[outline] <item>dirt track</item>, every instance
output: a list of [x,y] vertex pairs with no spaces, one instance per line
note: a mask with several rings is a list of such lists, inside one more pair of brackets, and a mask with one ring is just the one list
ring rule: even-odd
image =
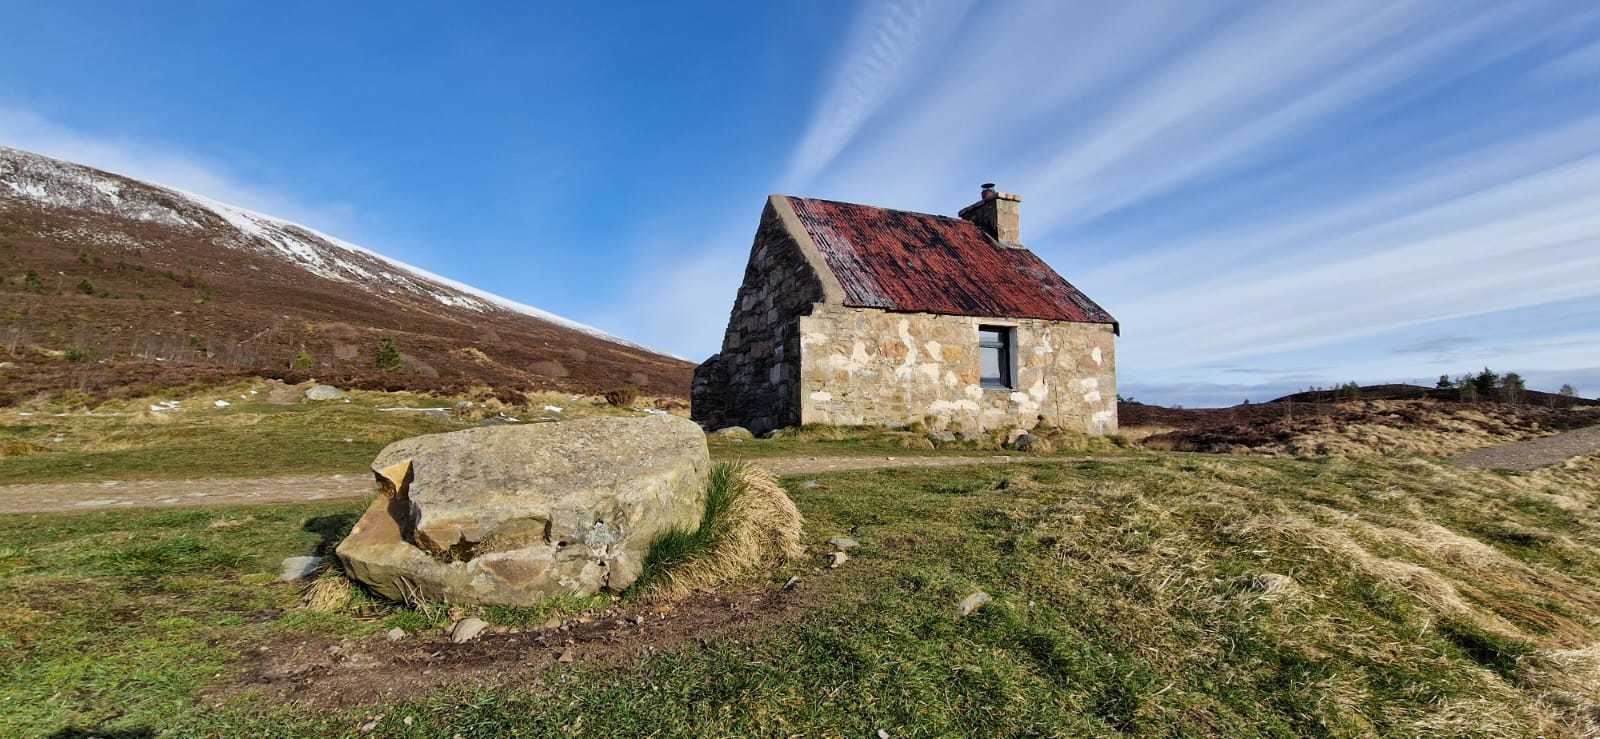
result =
[[1529,470],[1561,462],[1570,458],[1600,451],[1600,426],[1592,426],[1540,438],[1474,450],[1457,456],[1452,460],[1458,465],[1490,469]]
[[[83,511],[143,507],[188,507],[274,503],[361,498],[372,494],[372,479],[361,474],[224,479],[114,481],[86,483],[48,483],[0,486],[0,514],[13,513]],[[861,469],[901,467],[937,467],[982,464],[1001,464],[1017,461],[1042,461],[1038,458],[998,455],[933,457],[921,456],[799,457],[750,460],[781,476],[822,473]]]

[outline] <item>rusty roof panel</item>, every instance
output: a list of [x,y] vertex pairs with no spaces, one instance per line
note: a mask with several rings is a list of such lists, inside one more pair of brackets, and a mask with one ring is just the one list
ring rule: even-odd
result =
[[1116,324],[1113,317],[1065,280],[1029,250],[1000,246],[971,222],[954,218],[825,200],[791,197],[796,214],[843,287],[846,306],[967,316],[1024,318]]

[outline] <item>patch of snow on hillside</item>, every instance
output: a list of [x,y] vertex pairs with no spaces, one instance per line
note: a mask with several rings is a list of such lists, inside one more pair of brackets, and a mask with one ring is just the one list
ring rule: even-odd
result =
[[91,186],[102,195],[108,199],[114,207],[121,203],[120,192],[121,188],[119,184],[103,178],[96,178],[91,182]]
[[178,226],[193,227],[199,225],[168,205],[147,197],[131,198],[124,196],[121,183],[86,167],[7,147],[0,146],[0,178],[18,197],[46,206],[87,210],[103,213],[113,213],[132,219]]
[[469,297],[438,292],[429,292],[434,299],[443,304],[483,312],[486,308],[481,302]]
[[120,231],[103,230],[78,226],[67,229],[57,229],[43,235],[76,243],[90,243],[103,246],[113,246],[127,248],[138,247],[144,245],[141,241]]
[[49,193],[40,183],[8,180],[7,183],[15,193],[25,199],[48,202],[51,198]]
[[245,237],[264,244],[280,254],[315,274],[330,279],[347,282],[352,281],[349,276],[342,274],[337,261],[324,259],[321,249],[285,229],[290,224],[194,194],[175,191],[202,207],[216,214]]

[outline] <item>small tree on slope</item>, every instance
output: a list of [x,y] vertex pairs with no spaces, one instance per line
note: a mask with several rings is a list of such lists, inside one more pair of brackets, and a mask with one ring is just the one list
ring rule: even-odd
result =
[[393,339],[389,337],[384,337],[379,340],[376,356],[376,365],[378,369],[385,371],[393,371],[401,369],[403,365],[403,359]]

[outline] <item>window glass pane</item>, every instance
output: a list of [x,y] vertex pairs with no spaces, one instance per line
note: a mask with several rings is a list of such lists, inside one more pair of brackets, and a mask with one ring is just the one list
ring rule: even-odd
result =
[[998,382],[1002,380],[1002,353],[1000,349],[989,347],[980,347],[981,376],[982,380]]
[[1003,341],[1003,336],[1000,330],[985,328],[980,328],[979,333],[979,339],[980,345],[988,345],[995,346],[1000,345]]

